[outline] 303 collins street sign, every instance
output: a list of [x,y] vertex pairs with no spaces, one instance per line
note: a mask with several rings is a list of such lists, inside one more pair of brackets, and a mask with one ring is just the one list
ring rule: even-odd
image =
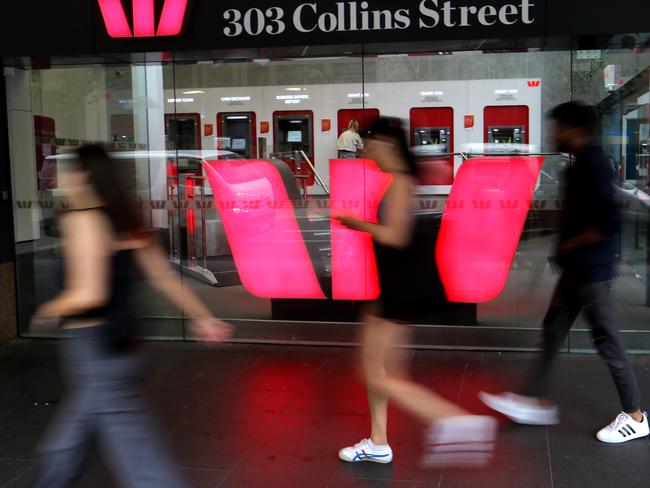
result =
[[528,37],[541,36],[545,33],[547,0],[405,0],[398,2],[391,0],[270,0],[210,1],[204,0],[95,0],[103,26],[97,29],[97,44],[108,49],[132,46],[137,49],[149,50],[154,45],[161,49],[198,49],[333,44],[346,44],[512,37]]
[[535,1],[539,4],[542,0],[520,0],[516,3],[493,1],[482,2],[477,0],[472,2],[449,0],[422,0],[410,7],[404,7],[404,2],[399,2],[399,8],[395,8],[395,2],[390,2],[387,9],[384,2],[364,1],[316,2],[302,3],[293,8],[274,6],[264,8],[252,7],[247,9],[231,8],[224,10],[222,17],[224,23],[223,34],[229,37],[270,35],[277,36],[292,30],[304,34],[328,34],[345,32],[396,31],[415,29],[425,31],[449,29],[471,29],[498,26],[503,28],[517,25],[521,27],[530,26],[540,17],[539,13],[542,9],[536,8]]
[[399,50],[393,43],[424,43],[432,41],[450,41],[451,49],[476,49],[480,46],[542,47],[551,39],[555,48],[571,48],[576,37],[606,45],[608,39],[623,34],[647,32],[647,19],[650,14],[650,3],[643,0],[619,0],[614,6],[610,0],[127,0],[35,0],[21,1],[6,1],[0,19],[0,56],[45,56],[176,51],[233,50],[243,48],[262,48],[331,45],[368,46],[367,52]]

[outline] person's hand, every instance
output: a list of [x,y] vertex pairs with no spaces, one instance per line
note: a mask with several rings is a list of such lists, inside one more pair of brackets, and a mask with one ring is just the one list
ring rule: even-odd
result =
[[339,216],[335,218],[344,226],[350,229],[355,230],[363,230],[365,222],[361,220],[351,216]]
[[209,318],[196,319],[191,322],[190,325],[191,332],[200,340],[208,342],[223,342],[227,340],[232,336],[234,329],[232,325],[213,317]]

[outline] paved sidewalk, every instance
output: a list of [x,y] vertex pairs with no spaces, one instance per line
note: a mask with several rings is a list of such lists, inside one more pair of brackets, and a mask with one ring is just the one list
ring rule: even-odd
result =
[[[561,355],[557,370],[555,396],[562,406],[562,424],[555,427],[525,427],[502,423],[495,462],[488,470],[423,470],[418,466],[420,425],[395,409],[390,412],[390,436],[396,459],[392,465],[346,465],[337,459],[337,450],[367,435],[368,417],[364,392],[355,375],[354,349],[346,348],[232,345],[209,348],[183,343],[152,343],[152,370],[145,388],[187,478],[194,487],[391,487],[580,488],[584,487],[631,488],[650,486],[650,439],[640,439],[624,445],[606,446],[595,441],[594,432],[613,419],[619,410],[616,393],[605,366],[596,355]],[[0,348],[0,488],[29,487],[33,461],[32,449],[55,408],[62,390],[56,359],[56,342],[27,341]],[[413,353],[413,377],[475,412],[486,413],[476,396],[480,388],[495,392],[516,382],[534,354],[418,351]],[[91,488],[112,486],[112,479],[98,458],[78,486]],[[650,406],[650,356],[634,356],[645,403]]]

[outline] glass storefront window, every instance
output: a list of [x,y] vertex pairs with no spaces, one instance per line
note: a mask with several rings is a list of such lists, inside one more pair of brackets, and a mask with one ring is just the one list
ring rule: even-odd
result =
[[[582,99],[596,107],[598,114],[598,128],[599,142],[603,147],[620,184],[618,192],[622,207],[623,217],[620,242],[618,275],[614,289],[620,320],[623,328],[627,330],[647,332],[635,335],[636,340],[630,342],[631,349],[648,350],[647,334],[650,315],[650,236],[650,190],[648,176],[648,124],[650,120],[650,53],[641,49],[624,49],[617,47],[600,51],[574,53],[572,70],[574,97]],[[587,330],[574,333],[576,348],[589,348],[589,339]]]
[[[481,303],[453,304],[434,313],[421,330],[420,345],[532,348],[536,345],[539,327],[556,279],[548,260],[557,234],[561,202],[560,181],[568,159],[554,150],[548,110],[573,98],[593,104],[599,113],[598,136],[621,183],[619,192],[625,211],[620,250],[621,263],[616,295],[622,325],[641,349],[650,349],[646,333],[650,319],[648,209],[650,59],[647,52],[621,47],[596,51],[567,51],[532,49],[447,51],[433,45],[392,45],[392,51],[369,55],[364,46],[272,48],[263,57],[251,51],[175,54],[157,62],[113,65],[87,64],[16,67],[7,78],[21,332],[26,335],[30,313],[57,290],[61,275],[56,217],[64,210],[56,193],[57,167],[74,146],[88,142],[105,143],[129,169],[142,214],[168,247],[170,259],[185,286],[193,286],[216,314],[239,325],[238,340],[350,342],[360,300],[369,296],[366,265],[342,259],[341,249],[348,251],[360,243],[342,240],[330,217],[341,209],[375,215],[382,182],[363,167],[340,162],[338,139],[354,119],[362,138],[379,115],[401,118],[422,172],[417,198],[418,213],[436,228],[445,209],[459,204],[449,199],[461,166],[475,158],[523,156],[544,158],[531,200],[529,211],[501,293]],[[138,297],[149,336],[164,338],[185,338],[184,316],[143,285]],[[587,347],[580,322],[574,334],[575,348]]]

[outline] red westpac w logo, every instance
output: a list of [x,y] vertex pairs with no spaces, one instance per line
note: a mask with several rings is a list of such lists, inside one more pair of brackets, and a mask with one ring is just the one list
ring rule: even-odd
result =
[[133,31],[129,24],[122,0],[98,0],[103,19],[109,36],[113,38],[144,37],[173,36],[179,35],[182,30],[189,0],[165,0],[157,27],[155,15],[155,0],[132,0]]
[[540,87],[541,83],[541,81],[539,80],[530,80],[527,83],[529,88],[530,87]]

